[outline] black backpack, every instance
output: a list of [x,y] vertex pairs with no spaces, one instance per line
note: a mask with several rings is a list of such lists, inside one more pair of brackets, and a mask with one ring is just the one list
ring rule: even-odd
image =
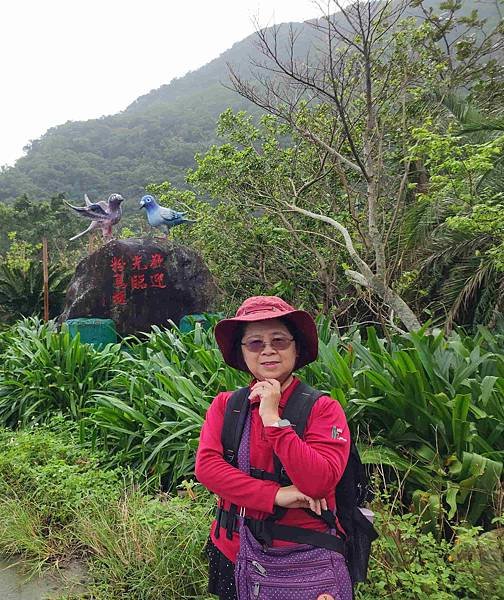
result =
[[[336,550],[345,556],[353,584],[364,581],[366,577],[371,544],[378,536],[371,522],[364,516],[359,508],[370,498],[369,481],[355,445],[352,441],[348,462],[341,479],[336,487],[337,511],[338,520],[344,532],[337,527],[334,517],[330,511],[323,511],[322,517],[308,510],[311,515],[324,520],[329,527],[337,529],[338,535],[334,536],[301,528],[276,525],[275,521],[285,514],[286,510],[277,506],[273,516],[263,521],[247,519],[247,524],[255,535],[265,543],[270,543],[272,539],[282,539],[300,543],[307,543]],[[237,454],[250,403],[248,398],[250,389],[246,387],[233,393],[227,403],[221,437],[225,461],[237,467]],[[325,394],[301,382],[296,387],[282,413],[282,417],[289,420],[298,435],[302,437],[311,410],[317,399]],[[221,527],[226,529],[228,537],[232,537],[232,532],[238,530],[236,515],[237,507],[233,504],[228,511],[218,508],[216,517],[218,522],[216,533],[217,538]],[[291,483],[277,456],[274,456],[275,473],[269,473],[252,467],[250,473],[253,477],[277,481],[283,486]]]

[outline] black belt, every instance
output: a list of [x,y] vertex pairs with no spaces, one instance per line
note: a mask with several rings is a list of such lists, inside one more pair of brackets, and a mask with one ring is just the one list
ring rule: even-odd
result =
[[[345,540],[337,536],[304,528],[277,524],[273,521],[269,520],[259,520],[246,517],[245,522],[256,539],[267,546],[271,546],[272,540],[276,539],[281,540],[307,544],[335,551],[346,557],[346,547]],[[215,533],[217,539],[220,534],[219,530],[221,527],[226,529],[227,535],[230,540],[232,536],[232,532],[238,532],[239,528],[238,515],[234,512],[230,512],[218,506],[216,513],[217,527]]]

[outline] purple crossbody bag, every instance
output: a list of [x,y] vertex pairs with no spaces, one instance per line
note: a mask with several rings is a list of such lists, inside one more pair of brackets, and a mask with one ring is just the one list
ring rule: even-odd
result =
[[[336,551],[305,544],[300,544],[290,547],[271,547],[260,543],[254,536],[243,518],[239,517],[240,546],[235,571],[237,593],[239,600],[352,600],[353,596],[352,585],[344,556]],[[250,430],[251,416],[249,411],[245,424],[238,452],[238,467],[246,473],[250,474]]]

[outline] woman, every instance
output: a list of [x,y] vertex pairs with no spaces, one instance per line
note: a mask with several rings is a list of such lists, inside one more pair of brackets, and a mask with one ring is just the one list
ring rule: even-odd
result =
[[[327,396],[320,397],[311,410],[302,440],[287,421],[282,420],[282,412],[300,381],[294,374],[295,370],[315,360],[318,352],[318,341],[315,323],[307,312],[295,309],[277,296],[259,296],[247,299],[239,308],[234,318],[222,320],[216,325],[215,336],[225,362],[230,366],[249,372],[253,378],[250,387],[250,463],[256,469],[270,473],[274,471],[273,454],[278,457],[292,484],[282,488],[276,481],[254,478],[231,465],[224,459],[221,435],[226,404],[233,392],[218,393],[208,410],[202,430],[196,460],[196,478],[219,497],[221,506],[227,511],[234,503],[251,519],[266,519],[280,506],[287,509],[278,524],[326,532],[327,525],[305,509],[310,509],[318,515],[326,508],[335,509],[335,487],[345,469],[350,447],[350,436],[344,413],[338,402]],[[214,520],[207,549],[209,557],[209,591],[223,600],[236,600],[234,568],[240,542],[238,532],[221,536],[219,524]],[[284,546],[290,543],[274,539],[273,546]]]

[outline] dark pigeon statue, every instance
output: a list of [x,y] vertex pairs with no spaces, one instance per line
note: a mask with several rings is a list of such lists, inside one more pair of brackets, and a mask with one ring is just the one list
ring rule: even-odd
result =
[[92,221],[88,228],[80,233],[70,238],[70,242],[76,239],[99,228],[105,240],[108,241],[112,238],[112,227],[119,222],[122,216],[122,209],[121,205],[124,199],[120,194],[114,193],[109,196],[108,201],[101,201],[94,203],[91,202],[86,193],[84,197],[86,206],[80,207],[75,206],[65,201],[65,203],[80,215]]

